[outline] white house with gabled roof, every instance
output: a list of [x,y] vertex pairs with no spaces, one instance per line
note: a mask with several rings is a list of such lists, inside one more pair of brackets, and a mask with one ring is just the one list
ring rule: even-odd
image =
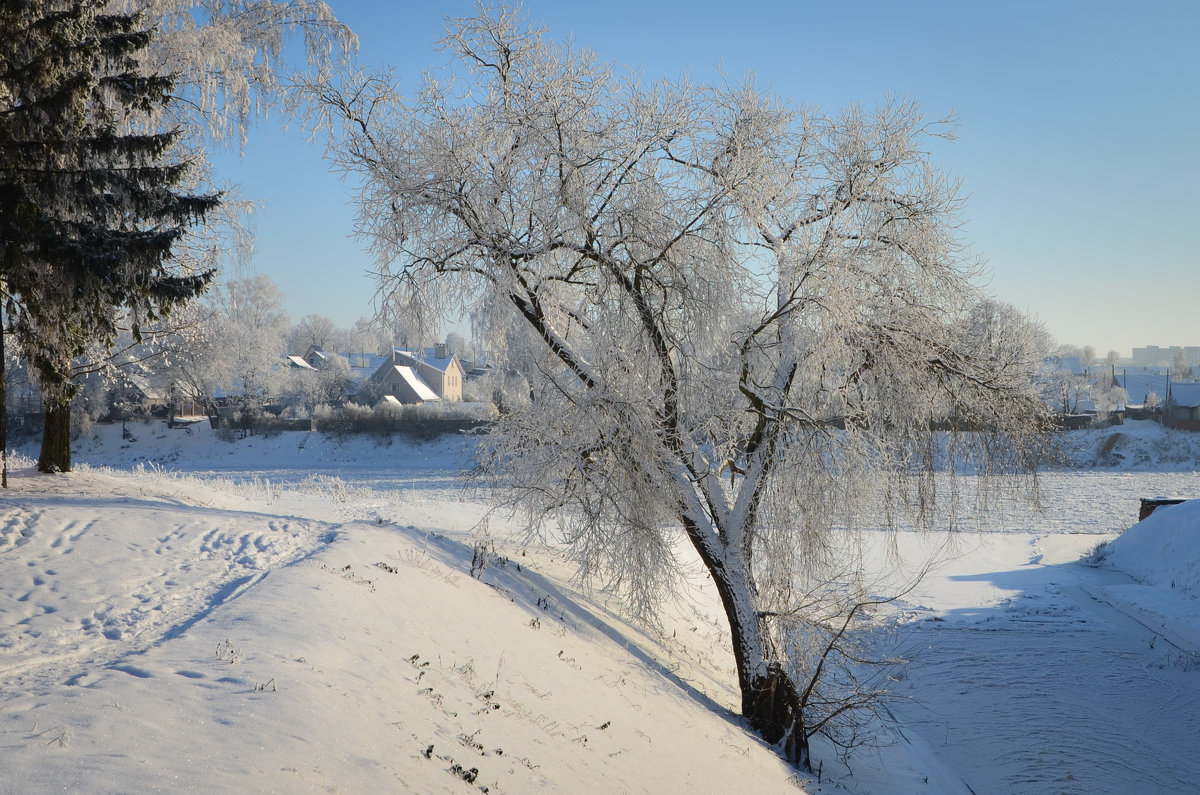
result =
[[[389,393],[394,395],[403,402],[417,402],[413,400],[405,401],[404,396],[390,389],[395,385],[401,392],[414,392],[412,378],[414,376],[431,391],[435,400],[462,401],[462,386],[465,373],[457,356],[449,351],[443,343],[420,352],[394,349],[390,357],[381,364],[372,378],[387,385]],[[428,398],[424,398],[419,402],[427,402]]]
[[372,376],[372,380],[384,384],[386,394],[391,394],[403,403],[420,403],[438,400],[461,401],[464,371],[456,355],[448,351],[444,344],[418,352],[397,349],[381,364]]

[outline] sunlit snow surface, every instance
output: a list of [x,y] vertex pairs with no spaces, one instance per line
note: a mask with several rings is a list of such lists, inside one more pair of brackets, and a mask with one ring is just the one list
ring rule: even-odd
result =
[[[797,776],[737,722],[732,665],[712,586],[697,570],[657,631],[631,626],[601,595],[581,588],[556,550],[520,543],[518,519],[495,513],[486,522],[488,565],[478,580],[469,575],[486,510],[484,494],[462,489],[457,474],[470,465],[469,446],[456,438],[424,444],[295,433],[228,441],[209,429],[169,430],[161,424],[101,428],[75,446],[80,472],[38,477],[21,460],[0,500],[0,792],[76,792],[535,792],[1193,792],[1200,769],[1200,503],[1166,508],[1126,533],[1094,567],[1076,561],[1135,523],[1140,496],[1200,496],[1200,435],[1169,434],[1144,422],[1072,436],[1082,469],[1043,477],[1043,512],[1008,507],[973,525],[984,533],[901,533],[895,551],[915,569],[936,549],[941,561],[896,609],[899,643],[911,661],[898,672],[895,737],[840,764],[832,749],[817,745],[823,781]],[[896,563],[885,534],[865,534],[882,566]]]

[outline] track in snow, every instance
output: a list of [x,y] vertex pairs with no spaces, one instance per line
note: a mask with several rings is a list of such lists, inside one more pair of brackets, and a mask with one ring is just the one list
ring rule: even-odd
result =
[[0,593],[0,671],[5,691],[36,690],[65,675],[74,666],[105,667],[178,632],[219,603],[232,598],[273,569],[304,556],[321,543],[326,528],[319,522],[197,508],[155,500],[113,499],[99,494],[67,500],[50,495],[27,495],[5,506],[0,516],[0,581],[7,584],[7,593]]

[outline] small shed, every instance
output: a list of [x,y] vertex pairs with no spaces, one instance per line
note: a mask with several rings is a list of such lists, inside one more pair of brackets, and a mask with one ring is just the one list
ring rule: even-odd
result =
[[1165,406],[1164,423],[1171,427],[1195,431],[1200,431],[1200,382],[1173,382],[1170,386],[1169,396]]

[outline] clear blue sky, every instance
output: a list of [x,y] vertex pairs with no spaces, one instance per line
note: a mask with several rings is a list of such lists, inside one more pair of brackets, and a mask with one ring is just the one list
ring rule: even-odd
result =
[[[629,0],[589,3],[535,0],[523,6],[531,18],[546,23],[555,39],[571,36],[608,60],[641,68],[649,78],[689,71],[700,79],[712,78],[719,63],[733,77],[749,71],[779,94],[831,110],[856,101],[874,105],[890,93],[918,98],[931,116],[959,114],[959,141],[934,148],[934,157],[961,178],[970,200],[965,215],[965,238],[990,267],[989,293],[1039,317],[1058,341],[1129,355],[1133,345],[1200,345],[1200,158],[1200,2],[1193,0],[1139,3],[1007,0],[1003,2],[733,2]],[[225,153],[214,159],[220,176],[238,184],[244,197],[260,201],[257,251],[249,271],[267,273],[286,294],[293,321],[311,313],[326,315],[343,327],[372,312],[371,259],[352,235],[352,192],[327,171],[320,148],[304,143],[299,133],[260,123],[243,154]],[[466,1],[328,0],[337,15],[358,34],[363,64],[393,66],[408,86],[444,56],[433,50],[446,16],[470,16],[474,5]]]

